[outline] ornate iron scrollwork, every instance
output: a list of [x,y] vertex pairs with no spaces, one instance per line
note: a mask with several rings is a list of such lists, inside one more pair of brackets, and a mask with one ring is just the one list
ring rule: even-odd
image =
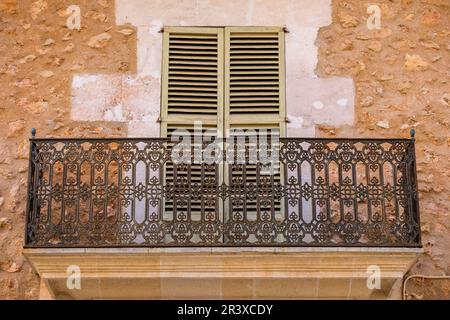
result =
[[216,246],[420,246],[420,236],[417,185],[413,139],[347,139],[287,138],[281,139],[278,176],[263,174],[261,164],[226,164],[228,176],[222,179],[218,171],[223,169],[217,164],[172,164],[170,158],[170,149],[165,138],[136,139],[32,139],[30,152],[26,241],[26,247]]

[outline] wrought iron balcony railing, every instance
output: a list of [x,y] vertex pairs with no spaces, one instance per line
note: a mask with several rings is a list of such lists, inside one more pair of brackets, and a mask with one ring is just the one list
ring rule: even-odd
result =
[[25,247],[32,247],[215,246],[375,246],[420,247],[420,232],[414,139],[352,139],[282,138],[276,151],[279,155],[277,174],[267,174],[261,165],[248,163],[174,164],[171,159],[170,144],[164,138],[64,139],[38,139],[33,137],[30,141],[28,199]]

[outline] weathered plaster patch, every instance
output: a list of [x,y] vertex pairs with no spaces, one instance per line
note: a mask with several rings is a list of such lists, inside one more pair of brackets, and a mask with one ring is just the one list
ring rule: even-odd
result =
[[158,128],[159,133],[159,125],[156,120],[159,118],[159,109],[154,107],[159,104],[160,99],[159,78],[154,78],[150,76],[133,76],[118,74],[111,75],[77,75],[72,84],[72,103],[71,118],[75,120],[86,121],[142,121],[153,122],[153,126]]
[[128,136],[131,137],[159,137],[160,135],[160,127],[157,123],[157,118],[153,117],[149,117],[147,120],[139,121],[129,121],[128,124]]
[[303,116],[297,116],[289,114],[287,116],[288,123],[287,126],[287,131],[288,129],[289,136],[300,137],[314,137],[315,135],[315,126],[311,124],[311,119],[302,117]]
[[353,80],[349,78],[343,78],[333,77],[335,78],[319,79],[315,79],[319,82],[312,82],[311,85],[312,92],[320,96],[324,104],[324,108],[320,109],[313,109],[311,114],[314,124],[325,124],[333,126],[352,125],[354,124],[354,106],[355,94],[353,84]]
[[122,105],[119,104],[119,105],[114,106],[104,112],[104,120],[109,121],[123,121],[123,114]]
[[247,10],[246,21],[246,25],[250,25],[252,24],[253,12],[254,4],[254,0],[248,0],[247,3]]
[[318,54],[317,56],[318,50],[314,43],[319,29],[315,27],[311,27],[289,26],[289,33],[285,34],[286,77],[287,84],[298,85],[297,81],[307,78],[316,78],[315,69],[317,64]]
[[116,0],[116,24],[123,24],[130,23],[138,27],[145,26],[149,26],[151,21],[158,19],[164,22],[164,25],[178,26],[182,20],[186,25],[197,26],[210,26],[245,25],[247,12],[247,4],[241,0],[211,0],[207,1],[187,0],[182,1],[178,0]]
[[98,75],[74,75],[72,85],[75,88],[80,88],[89,83],[96,82],[98,79]]
[[298,129],[303,127],[304,122],[304,118],[300,116],[299,117],[291,116],[288,115],[288,117],[290,124],[291,128],[293,128]]
[[163,25],[162,21],[158,20],[153,20],[151,26],[139,27],[137,33],[137,72],[141,75],[151,75],[152,77],[159,78],[161,77],[162,42],[162,38],[161,29]]
[[312,104],[314,108],[318,109],[322,109],[324,106],[322,101],[314,101],[316,102],[312,102],[314,103]]
[[338,105],[344,107],[346,107],[348,103],[348,99],[344,98],[340,99],[337,101],[337,103]]
[[78,75],[75,75],[72,82],[72,98],[71,119],[78,121],[99,121],[104,120],[109,109],[112,109],[120,103],[121,87],[121,75],[101,75],[82,74]]

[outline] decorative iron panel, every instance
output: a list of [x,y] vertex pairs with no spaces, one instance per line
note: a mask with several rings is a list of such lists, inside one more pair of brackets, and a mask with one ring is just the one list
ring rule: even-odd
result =
[[247,156],[243,164],[226,164],[228,172],[238,172],[218,183],[220,164],[196,164],[196,179],[191,178],[191,164],[171,164],[172,179],[167,179],[166,167],[171,161],[171,151],[165,138],[65,139],[41,139],[31,138],[30,144],[28,199],[25,247],[32,247],[219,246],[379,246],[414,247],[421,245],[414,143],[414,139],[352,139],[284,138],[273,152],[277,152],[280,180],[266,174],[261,164],[252,165],[253,175],[244,174],[250,167]]

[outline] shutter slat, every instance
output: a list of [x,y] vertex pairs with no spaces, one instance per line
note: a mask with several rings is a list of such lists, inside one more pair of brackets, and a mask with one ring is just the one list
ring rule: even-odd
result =
[[246,96],[253,97],[253,99],[257,99],[255,98],[265,96],[274,97],[279,97],[279,95],[276,89],[273,92],[267,91],[266,92],[254,91],[247,90],[246,92],[234,91],[230,93],[230,98],[233,99],[235,99],[232,97],[237,97]]
[[214,108],[216,107],[216,103],[211,103],[207,101],[202,101],[200,100],[188,102],[189,101],[180,101],[182,102],[176,101],[172,101],[170,98],[169,100],[174,108],[179,107],[207,107]]
[[233,47],[232,45],[231,50],[232,50],[231,53],[232,55],[243,54],[272,54],[269,56],[273,56],[273,55],[277,56],[278,54],[278,50],[267,50],[267,48],[261,47],[260,48],[254,47],[253,50],[242,50],[242,48],[240,47]]
[[203,97],[213,97],[216,101],[217,99],[217,94],[213,92],[209,93],[193,92],[189,92],[175,91],[172,93],[173,92],[169,92],[169,97],[173,97],[170,99],[177,97],[189,98],[196,97],[198,98]]
[[172,64],[169,69],[169,73],[170,71],[187,70],[193,70],[195,71],[200,70],[213,71],[217,71],[217,67],[213,65],[212,66],[204,65],[194,65],[196,66],[188,65],[183,65],[181,66],[176,64]]
[[215,78],[207,77],[200,77],[195,75],[189,76],[188,75],[184,76],[174,76],[169,74],[170,77],[169,84],[173,82],[171,81],[182,80],[198,80],[202,82],[202,83],[206,81],[216,86],[217,86],[217,82],[213,80],[217,80]]
[[278,101],[274,102],[270,102],[258,101],[251,100],[253,101],[241,102],[235,102],[234,101],[233,106],[238,107],[251,107],[258,106],[262,107],[266,106],[273,107],[277,108],[279,104]]
[[[185,107],[183,108],[173,108],[173,112],[175,113],[182,114],[186,113],[193,114],[199,113],[199,110],[200,108],[189,108]],[[216,114],[216,110],[215,109],[201,108],[201,110],[202,113],[205,114]]]
[[192,76],[203,76],[212,77],[216,78],[217,76],[215,70],[208,71],[201,71],[197,69],[198,70],[190,70],[186,71],[178,70],[170,70],[169,73],[170,76],[172,80],[175,75],[180,75],[185,76],[183,75]]
[[213,92],[217,92],[217,88],[215,87],[209,87],[211,88],[205,87],[194,87],[176,86],[172,85],[169,89],[169,92],[175,94],[175,92],[180,92],[180,94],[184,94],[184,92],[190,92],[194,94],[196,90],[197,91],[202,91]]
[[170,41],[174,46],[183,45],[191,46],[194,45],[210,46],[214,46],[217,45],[217,41],[213,40],[203,39],[204,40],[199,39],[193,40],[194,39],[184,38],[174,38],[170,39]]
[[[232,92],[235,91],[246,91],[255,90],[259,90],[263,89],[265,91],[278,91],[279,89],[279,88],[275,86],[273,87],[267,86],[267,84],[263,86],[237,86],[233,87]],[[262,87],[264,88],[261,88]]]
[[258,55],[254,53],[256,52],[252,52],[247,55],[237,54],[232,54],[230,58],[232,64],[234,61],[232,60],[239,60],[239,62],[244,62],[245,60],[252,59],[265,59],[263,60],[269,59],[273,59],[275,64],[275,59],[277,59],[277,56],[270,55],[264,54]]
[[264,112],[268,112],[272,113],[277,111],[279,109],[277,108],[269,108],[262,106],[258,106],[260,107],[256,107],[250,108],[252,107],[244,108],[240,108],[238,107],[234,108],[234,113],[251,113]]
[[[246,70],[256,72],[264,72],[262,71],[254,71],[254,67],[250,65],[233,65],[229,68],[233,71],[235,72],[239,72],[235,70]],[[260,70],[273,70],[277,71],[279,69],[275,66],[269,65],[258,65],[257,69]]]
[[234,37],[231,46],[238,46],[242,44],[246,45],[251,44],[266,44],[268,45],[273,44],[278,45],[279,40],[277,39],[275,39],[271,40],[266,38],[262,43],[261,40],[257,39],[248,39],[242,40],[238,38]]
[[[257,96],[251,98],[253,102],[262,101],[277,101],[279,100],[278,96],[273,97],[267,96],[263,97]],[[245,101],[249,103],[249,96],[241,97],[238,98],[231,96],[231,101],[235,102],[240,101]]]
[[173,58],[170,62],[170,67],[180,65],[186,65],[205,66],[214,66],[216,69],[217,67],[217,62],[207,61],[197,61],[179,60],[173,60]]
[[[197,87],[201,86],[205,86],[217,88],[217,84],[212,82],[208,82],[192,81],[170,81],[168,82],[172,85],[189,86]],[[169,111],[170,113],[170,108]]]
[[216,40],[217,38],[217,34],[199,33],[192,34],[182,33],[172,33],[169,38],[172,40],[190,39],[198,41],[210,41],[211,39]]
[[[277,75],[277,77],[279,73],[278,70],[272,70],[274,68],[270,66],[271,70],[256,70],[251,69],[244,71],[235,71],[233,68],[232,71],[234,76],[238,76],[243,75],[247,76],[250,75],[261,75],[259,74],[268,75],[266,74],[273,75]],[[259,67],[258,69],[260,69]]]
[[217,57],[215,56],[192,56],[188,55],[184,56],[182,55],[170,54],[169,57],[169,61],[174,60],[179,60],[177,61],[184,60],[197,60],[201,61],[208,60],[212,60],[217,61]]
[[246,42],[248,43],[234,44],[230,47],[236,50],[248,50],[255,51],[263,49],[264,50],[268,50],[275,51],[276,54],[278,54],[278,42],[273,43],[255,42],[249,43],[251,42]]
[[[190,102],[188,101],[210,102],[217,102],[217,99],[215,98],[196,97],[190,97],[188,96],[184,97],[180,97],[176,98],[169,95],[169,100],[174,102],[176,101],[180,101],[185,102],[183,101]],[[214,105],[216,105],[215,103]]]
[[276,80],[277,82],[278,84],[278,76],[272,75],[263,76],[259,75],[248,76],[242,75],[238,75],[236,76],[234,75],[230,77],[230,79],[231,81],[236,80],[240,81],[245,80]]
[[[232,85],[236,86],[243,85],[247,85],[245,86],[252,85],[261,85],[265,86],[266,85],[277,85],[279,84],[278,81],[258,81],[244,81],[246,82],[238,81],[234,81],[236,82],[232,82]],[[261,89],[263,89],[262,87]],[[234,90],[234,87],[233,88]]]
[[196,55],[200,60],[204,58],[209,56],[214,57],[215,60],[217,56],[217,51],[202,49],[204,48],[199,48],[196,50],[171,50],[169,58],[170,57],[175,57],[181,55]]
[[270,32],[271,33],[257,32],[251,32],[247,33],[243,32],[235,32],[230,35],[231,40],[236,40],[244,38],[247,39],[247,38],[252,39],[267,39],[278,40],[278,35],[274,33]]
[[215,52],[217,52],[217,43],[213,42],[207,45],[189,45],[189,43],[183,44],[177,44],[172,41],[171,42],[171,48],[173,53],[175,50],[179,51],[190,50],[194,51],[201,50],[205,50]]
[[275,66],[278,62],[278,59],[266,60],[251,60],[245,59],[247,60],[241,59],[243,60],[236,60],[231,62],[231,67],[230,69],[232,70],[234,66],[244,65],[248,67],[246,68],[250,68],[251,65],[253,69],[258,69],[256,68],[260,65],[271,65]]

